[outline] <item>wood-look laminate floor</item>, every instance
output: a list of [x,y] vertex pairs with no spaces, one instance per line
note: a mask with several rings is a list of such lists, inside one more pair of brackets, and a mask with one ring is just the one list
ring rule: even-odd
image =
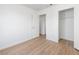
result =
[[21,44],[19,44],[15,46],[5,49],[0,51],[0,55],[78,55],[79,53],[77,50],[75,50],[71,45],[73,44],[69,44],[71,43],[64,40],[60,40],[59,43],[51,42],[53,41],[46,40],[44,36],[40,36],[40,37],[27,41]]

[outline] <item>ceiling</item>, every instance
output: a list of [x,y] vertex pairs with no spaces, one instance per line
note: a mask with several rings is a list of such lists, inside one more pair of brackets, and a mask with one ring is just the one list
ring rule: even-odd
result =
[[46,8],[52,5],[48,4],[25,4],[25,6],[26,6],[33,9],[38,11]]

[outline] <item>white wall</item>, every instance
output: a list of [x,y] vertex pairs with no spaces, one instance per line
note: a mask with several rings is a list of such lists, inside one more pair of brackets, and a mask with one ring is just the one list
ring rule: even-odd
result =
[[46,34],[46,15],[40,15],[39,19],[40,21],[40,34],[44,34],[42,35]]
[[[69,4],[70,5],[66,4],[61,4],[59,5],[54,5],[46,9],[42,10],[37,14],[39,15],[46,14],[47,15],[46,20],[46,38],[49,40],[51,40],[55,42],[58,42],[59,38],[59,34],[58,36],[59,33],[58,31],[59,29],[58,25],[59,27],[58,23],[59,21],[58,15],[59,11],[71,8],[74,8],[74,48],[79,49],[79,5]],[[50,28],[50,26],[51,26],[51,27]]]
[[61,11],[59,13],[59,38],[66,39],[67,40],[74,41],[74,9],[69,9]]
[[39,32],[39,22],[37,14],[37,12],[33,10],[22,5],[0,5],[0,49],[3,48],[4,48],[17,44],[21,42],[26,41],[30,39],[38,36]]
[[50,7],[46,9],[40,11],[38,15],[46,14],[46,37],[48,40],[52,40],[53,41],[58,42],[58,19],[57,14],[58,14],[55,9],[54,7]]
[[75,15],[74,20],[75,18],[74,23],[74,47],[79,50],[79,5],[77,5],[75,6],[74,17]]
[[58,28],[59,24],[59,20],[58,15],[59,17],[59,11],[71,8],[74,8],[75,5],[65,5],[62,4],[58,5],[54,5],[46,9],[40,11],[39,14],[39,15],[46,14],[47,15],[46,18],[46,36],[48,40],[52,40],[53,41],[58,42],[59,38],[59,26]]

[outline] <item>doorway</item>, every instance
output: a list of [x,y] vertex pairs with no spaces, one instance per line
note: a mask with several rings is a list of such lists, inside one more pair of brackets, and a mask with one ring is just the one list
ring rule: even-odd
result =
[[69,45],[73,47],[74,43],[73,45],[74,39],[74,8],[69,8],[71,9],[67,9],[65,10],[59,11],[59,41],[61,41],[68,44]]
[[40,36],[44,36],[46,39],[46,14],[42,14],[44,15],[40,15],[39,18],[39,34]]

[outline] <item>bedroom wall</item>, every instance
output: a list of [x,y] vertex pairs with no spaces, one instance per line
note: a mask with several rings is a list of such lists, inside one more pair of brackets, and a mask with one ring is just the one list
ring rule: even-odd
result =
[[79,51],[79,4],[75,6],[74,15],[75,16],[74,19],[75,19],[74,22],[74,48],[78,49]]
[[31,9],[26,7],[27,6],[19,5],[7,5],[3,4],[5,5],[0,5],[0,49],[3,48],[9,47],[16,44],[26,41],[38,36],[39,32],[39,22],[37,14],[37,11],[35,11]]
[[[46,20],[46,38],[49,40],[51,40],[58,43],[59,37],[59,26],[58,28],[59,24],[58,26],[59,22],[58,24],[59,20],[58,15],[59,15],[59,11],[71,8],[74,8],[74,48],[79,49],[79,5],[78,4],[74,5],[76,4],[63,4],[57,5],[58,4],[54,5],[46,9],[42,10],[37,14],[39,15],[46,14],[47,15]],[[51,24],[51,28],[50,26]]]
[[[58,42],[59,38],[59,11],[71,8],[74,8],[76,5],[71,4],[71,5],[66,4],[68,5],[64,4],[59,4],[61,5],[55,5],[51,6],[46,9],[41,10],[38,14],[39,15],[46,14],[47,15],[46,18],[46,38],[49,40],[51,40],[55,42]],[[51,26],[51,27],[50,28],[50,26]]]

